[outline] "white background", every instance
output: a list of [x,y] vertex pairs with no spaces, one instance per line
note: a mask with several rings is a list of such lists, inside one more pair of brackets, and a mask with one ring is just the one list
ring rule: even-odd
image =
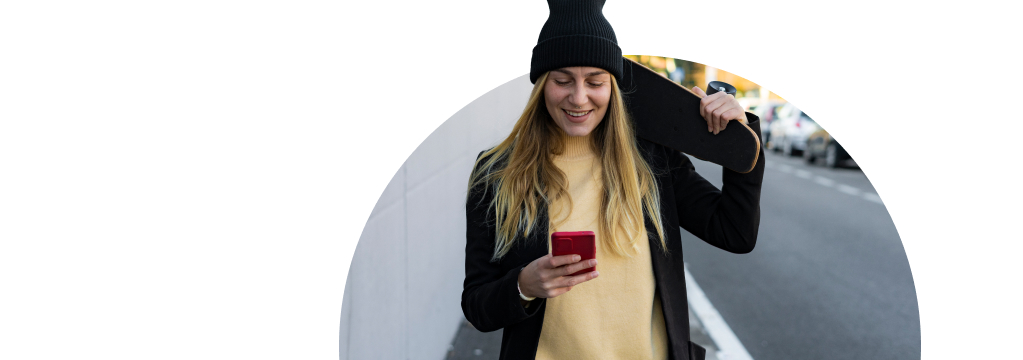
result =
[[[481,94],[529,71],[530,52],[548,12],[544,1],[512,2],[454,1],[321,2],[295,1],[59,2],[39,1],[0,4],[0,345],[0,357],[31,359],[64,356],[118,358],[337,358],[341,296],[357,238],[384,186],[412,150],[449,116]],[[1019,87],[1021,83],[1018,10],[1003,2],[639,1],[611,0],[604,8],[625,53],[668,56],[712,65],[763,85],[809,112],[853,154],[887,206],[903,240],[917,286],[924,358],[992,357],[1019,351],[1011,342],[1019,339],[1019,233]]]

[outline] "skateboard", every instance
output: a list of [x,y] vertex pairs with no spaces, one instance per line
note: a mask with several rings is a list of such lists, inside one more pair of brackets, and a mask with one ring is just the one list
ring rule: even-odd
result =
[[[757,131],[741,121],[729,121],[725,129],[716,135],[707,131],[707,123],[700,114],[700,97],[691,91],[639,63],[623,57],[623,81],[619,86],[623,91],[627,109],[635,124],[636,135],[641,138],[719,165],[740,173],[749,173],[757,163],[761,145]],[[707,95],[723,90],[734,95],[734,86],[719,82],[711,82]],[[759,124],[754,125],[759,131]]]

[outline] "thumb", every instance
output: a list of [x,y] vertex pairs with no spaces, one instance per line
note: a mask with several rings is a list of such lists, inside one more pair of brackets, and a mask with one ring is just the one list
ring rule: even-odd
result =
[[692,88],[692,92],[693,92],[699,96],[701,98],[703,98],[707,96],[707,94],[701,89],[697,86],[695,86]]

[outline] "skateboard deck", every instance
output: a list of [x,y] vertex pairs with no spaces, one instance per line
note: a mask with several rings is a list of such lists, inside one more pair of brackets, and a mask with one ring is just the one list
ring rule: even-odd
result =
[[622,83],[618,85],[623,91],[627,108],[634,122],[637,136],[653,142],[719,165],[737,172],[746,173],[752,170],[757,163],[761,146],[757,132],[748,125],[738,121],[729,121],[725,129],[716,135],[707,131],[707,122],[700,114],[700,97],[691,91],[651,70],[643,65],[623,57],[624,72]]

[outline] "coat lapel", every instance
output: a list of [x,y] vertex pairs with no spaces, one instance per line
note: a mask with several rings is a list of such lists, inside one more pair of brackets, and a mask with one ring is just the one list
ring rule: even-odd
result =
[[[674,190],[666,172],[656,175],[661,205],[660,213],[665,237],[666,252],[662,248],[654,224],[649,215],[645,214],[645,224],[650,244],[652,263],[658,293],[660,297],[670,348],[668,358],[678,360],[690,360],[689,351],[689,316],[684,271],[683,250],[681,244],[681,234],[675,206]],[[655,167],[660,163],[652,151],[643,153],[649,164]]]

